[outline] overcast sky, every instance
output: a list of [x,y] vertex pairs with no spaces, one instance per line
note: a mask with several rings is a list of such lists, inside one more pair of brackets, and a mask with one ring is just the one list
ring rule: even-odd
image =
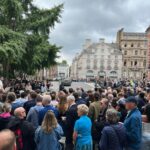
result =
[[82,50],[82,46],[86,38],[91,38],[93,42],[97,42],[99,38],[105,38],[107,42],[115,42],[116,37],[116,33],[120,28],[124,28],[125,31],[138,32],[145,32],[146,28],[150,25],[150,0],[35,0],[37,5],[44,8],[50,8],[58,4],[64,3],[64,10],[62,14],[61,23],[57,24],[51,34],[50,39],[51,43],[55,43],[60,46],[63,46],[63,49],[61,51],[61,59],[66,59],[70,63],[77,52],[79,52]]

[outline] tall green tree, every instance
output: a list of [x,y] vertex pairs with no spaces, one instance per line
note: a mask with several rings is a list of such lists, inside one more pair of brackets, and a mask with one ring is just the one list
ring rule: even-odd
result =
[[32,75],[38,70],[49,67],[50,65],[54,65],[56,63],[55,59],[57,58],[57,54],[61,47],[58,47],[49,43],[48,38],[49,40],[49,35],[51,31],[54,27],[56,23],[60,22],[61,14],[63,8],[62,4],[54,7],[50,9],[41,9],[37,7],[37,6],[33,4],[33,0],[0,0],[0,63],[2,67],[2,74],[7,77],[14,77],[15,73]]

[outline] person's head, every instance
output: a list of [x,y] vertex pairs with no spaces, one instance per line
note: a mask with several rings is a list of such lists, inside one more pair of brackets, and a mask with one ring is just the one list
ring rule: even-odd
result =
[[127,98],[125,104],[125,106],[127,110],[131,110],[137,107],[137,101],[135,97],[133,96],[131,96]]
[[89,111],[89,108],[84,104],[80,104],[80,106],[79,104],[77,108],[78,108],[77,112],[79,117],[80,116],[87,115]]
[[87,95],[89,96],[93,95],[93,91],[92,90],[88,90],[90,91],[87,91]]
[[67,97],[67,102],[69,106],[75,103],[75,97],[71,95]]
[[22,119],[24,119],[26,116],[26,112],[24,108],[22,107],[18,107],[20,108],[16,108],[14,112],[14,115],[19,118]]
[[106,109],[108,107],[109,103],[108,99],[104,98],[100,101],[100,108],[102,109]]
[[43,97],[41,95],[37,95],[36,99],[36,103],[42,103]]
[[26,98],[27,97],[27,93],[23,91],[23,92],[20,93],[20,97],[22,98]]
[[11,112],[12,107],[11,106],[9,103],[4,103],[3,107],[2,108],[3,112],[6,113]]
[[146,105],[146,106],[144,110],[144,114],[146,115],[148,123],[149,121],[150,123],[150,104]]
[[122,92],[121,91],[118,95],[119,100],[120,98],[124,98],[124,93]]
[[69,88],[69,93],[72,94],[73,94],[74,91],[73,88]]
[[146,97],[149,102],[150,100],[150,91],[147,92],[147,97]]
[[49,95],[51,95],[51,99],[54,100],[56,100],[56,92],[54,91]]
[[108,94],[107,99],[108,97],[109,102],[112,102],[114,97],[112,94]]
[[0,132],[0,140],[1,138],[0,143],[0,150],[16,150],[16,139],[14,133],[9,130],[4,130]]
[[73,96],[74,96],[76,100],[80,98],[82,94],[82,91],[78,90],[77,92],[74,92]]
[[118,123],[119,119],[118,112],[114,109],[108,109],[106,113],[106,119],[110,124],[114,124]]
[[94,99],[95,101],[99,101],[101,97],[99,93],[100,92],[95,92],[94,95]]
[[43,106],[45,106],[50,105],[51,101],[51,96],[49,95],[44,95],[43,98],[42,102]]
[[46,113],[42,123],[42,126],[41,126],[45,133],[49,133],[55,128],[56,128],[58,123],[57,122],[57,118],[56,120],[55,116],[53,112],[49,110],[50,111],[46,111],[48,112]]
[[10,92],[7,94],[6,101],[9,103],[11,103],[16,100],[16,94],[14,92]]
[[32,100],[36,99],[37,95],[37,94],[35,91],[31,91],[29,95],[29,99]]
[[60,96],[59,98],[59,102],[58,109],[60,113],[63,113],[67,110],[68,106],[67,100],[66,96]]
[[140,92],[139,95],[140,98],[144,99],[145,97],[145,93],[144,92]]

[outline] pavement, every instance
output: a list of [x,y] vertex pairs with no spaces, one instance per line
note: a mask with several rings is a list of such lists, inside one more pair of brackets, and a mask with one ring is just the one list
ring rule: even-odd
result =
[[[67,89],[71,88],[76,89],[80,87],[81,87],[86,91],[90,90],[94,90],[94,83],[91,83],[87,82],[89,83],[85,82],[72,82],[71,86],[65,86],[65,89],[69,90]],[[60,85],[59,81],[53,81],[51,82],[53,86],[52,85],[51,90],[58,91],[59,91],[59,85]]]

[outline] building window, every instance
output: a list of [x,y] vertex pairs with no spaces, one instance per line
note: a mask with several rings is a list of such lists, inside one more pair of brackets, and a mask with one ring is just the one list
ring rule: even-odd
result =
[[127,51],[124,51],[124,55],[127,55]]
[[87,65],[87,69],[90,69],[90,65]]
[[94,60],[94,64],[93,69],[95,69],[96,71],[97,67],[97,60]]
[[134,64],[134,66],[137,66],[137,61],[135,61]]
[[100,67],[101,72],[102,71],[104,70],[104,66],[102,64]]
[[146,51],[144,51],[144,55],[146,55]]
[[132,42],[131,47],[134,47],[134,44]]
[[124,66],[128,65],[127,64],[125,60],[124,62]]
[[131,61],[131,66],[133,66],[133,61]]
[[127,47],[127,44],[125,44],[124,47]]
[[136,49],[135,51],[135,55],[138,55],[138,51]]
[[146,60],[144,60],[143,65],[143,67],[146,67]]
[[110,65],[108,65],[107,68],[107,70],[111,70],[112,69]]

